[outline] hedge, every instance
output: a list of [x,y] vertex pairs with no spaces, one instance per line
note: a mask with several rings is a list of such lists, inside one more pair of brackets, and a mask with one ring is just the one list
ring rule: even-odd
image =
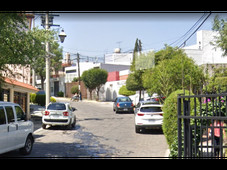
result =
[[[170,156],[175,157],[177,157],[178,151],[177,153],[178,147],[178,126],[177,121],[178,123],[177,106],[177,100],[178,94],[183,94],[184,92],[183,90],[178,90],[173,92],[166,98],[166,99],[162,109],[163,109],[164,114],[163,117],[163,124],[162,126],[163,132],[166,138],[167,142],[169,146],[170,152]],[[194,108],[194,100],[192,101],[191,102],[191,113],[193,113],[192,111]],[[185,89],[185,95],[189,95],[189,91]],[[193,93],[190,93],[190,95],[193,95]]]
[[[46,100],[46,95],[32,93],[30,95],[30,102],[33,103],[37,103],[38,105],[45,106]],[[50,98],[50,102],[54,103],[55,101],[56,103],[56,99],[52,97]]]

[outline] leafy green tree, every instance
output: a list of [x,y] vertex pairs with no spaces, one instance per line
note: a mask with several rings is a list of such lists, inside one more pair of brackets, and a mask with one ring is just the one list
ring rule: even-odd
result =
[[141,53],[142,49],[142,44],[141,39],[140,41],[137,37],[135,44],[133,54],[133,59],[132,63],[130,67],[130,69],[132,72],[136,70],[136,65],[135,67],[136,62],[136,58],[138,55],[138,53]]
[[[42,45],[40,39],[36,37],[35,32],[32,31],[28,29],[27,20],[25,14],[21,13],[17,13],[13,12],[15,13],[0,13],[0,52],[0,71],[9,71],[6,64],[19,64],[24,65],[31,64],[38,55],[40,55],[40,49],[42,49]],[[0,75],[0,79],[2,80],[2,75]]]
[[127,96],[134,95],[137,93],[135,91],[131,91],[126,88],[126,85],[123,85],[119,90],[119,94],[122,95]]
[[139,101],[141,98],[141,94],[142,90],[146,90],[145,89],[142,82],[142,74],[145,72],[142,70],[138,70],[133,73],[130,73],[126,81],[126,88],[131,91],[139,91]]
[[105,84],[107,82],[108,72],[106,70],[102,69],[94,69],[94,73],[96,78],[96,87],[97,91],[96,89],[98,99],[99,101],[99,93],[101,86]]
[[207,80],[205,89],[203,90],[208,92],[211,93],[217,93],[220,89],[220,92],[226,91],[227,89],[227,68],[223,67],[219,67],[221,68],[213,68],[213,75],[211,76],[207,75],[206,80]]
[[[12,72],[7,68],[7,64],[12,64],[31,65],[32,68],[34,68],[36,73],[41,76],[42,83],[46,78],[42,76],[45,75],[45,60],[46,52],[43,43],[49,40],[51,48],[51,52],[56,56],[51,59],[51,66],[56,72],[60,65],[59,62],[62,57],[62,48],[59,48],[59,44],[53,41],[56,39],[56,33],[50,30],[48,31],[43,29],[41,30],[37,28],[30,30],[28,28],[26,14],[17,12],[19,13],[12,12],[14,13],[0,13],[0,45],[1,43],[0,50],[0,71],[7,71],[10,73]],[[2,81],[2,76],[0,72],[0,81]]]
[[155,93],[168,97],[170,93],[178,89],[190,89],[192,90],[199,89],[198,87],[202,85],[204,81],[204,75],[202,69],[198,67],[192,59],[186,56],[186,55],[183,51],[179,49],[175,49],[171,47],[167,47],[166,49],[161,52],[159,52],[159,58],[162,58],[162,60],[159,60],[156,65],[155,68],[148,70],[147,69],[143,75],[143,86],[148,89],[147,90],[148,92]]
[[[58,33],[52,30],[47,31],[43,29],[39,30],[38,28],[34,28],[34,31],[33,29],[36,38],[40,40],[42,42],[49,41],[50,43],[50,53],[54,55],[51,55],[50,58],[50,72],[55,71],[55,73],[59,73],[58,72],[61,67],[61,62],[63,49],[59,45],[58,43],[54,41]],[[41,88],[44,89],[44,83],[46,76],[46,68],[45,70],[46,64],[46,52],[44,46],[40,49],[40,55],[35,58],[31,64],[32,67],[39,76],[40,76],[41,80]]]
[[133,59],[132,63],[130,67],[130,69],[132,73],[130,73],[126,82],[126,86],[128,90],[133,91],[139,91],[139,101],[141,98],[141,91],[145,89],[144,88],[142,82],[142,75],[144,71],[143,69],[138,69],[138,67],[136,67],[137,61],[135,60],[138,60],[138,55],[140,55],[142,50],[142,46],[141,39],[140,41],[137,37],[135,44],[133,55]]
[[72,86],[71,90],[71,94],[75,94],[75,93],[79,94],[79,89],[78,85],[73,85],[75,86]]
[[212,28],[213,30],[218,32],[219,34],[219,35],[215,37],[215,43],[210,43],[216,46],[221,48],[224,51],[223,56],[226,56],[227,54],[227,23],[224,19],[220,19],[218,15],[216,15],[213,22],[213,26]]
[[86,71],[84,71],[81,77],[81,78],[83,81],[86,87],[89,90],[91,99],[92,101],[92,91],[96,89],[97,87],[97,95],[99,100],[99,91],[102,85],[106,83],[108,74],[107,71],[104,70],[99,68],[93,68],[91,69],[90,69]]

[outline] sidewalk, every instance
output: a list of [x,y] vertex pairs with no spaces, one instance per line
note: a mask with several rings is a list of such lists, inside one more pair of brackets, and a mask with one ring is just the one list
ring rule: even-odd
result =
[[[97,103],[107,105],[111,105],[114,103],[111,101],[100,101],[85,99],[81,100],[83,101],[77,101],[80,102],[86,102]],[[70,101],[72,102],[74,101],[71,101],[71,98],[57,97],[55,97],[56,101],[59,102],[70,102]],[[75,100],[74,102],[77,103]]]

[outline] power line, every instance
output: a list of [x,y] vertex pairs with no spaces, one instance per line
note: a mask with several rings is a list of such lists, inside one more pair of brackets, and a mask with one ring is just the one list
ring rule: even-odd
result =
[[180,48],[184,45],[186,44],[187,40],[189,40],[190,39],[192,35],[195,35],[193,34],[197,32],[197,31],[209,17],[212,13],[210,12],[208,15],[199,26],[186,40],[179,46],[177,47]]
[[182,39],[187,36],[187,35],[190,31],[194,29],[194,27],[196,27],[201,20],[206,16],[206,13],[204,13],[199,19],[199,21],[198,19],[194,25],[193,23],[193,26],[182,36],[172,43],[168,45],[170,45],[170,46],[174,44]]

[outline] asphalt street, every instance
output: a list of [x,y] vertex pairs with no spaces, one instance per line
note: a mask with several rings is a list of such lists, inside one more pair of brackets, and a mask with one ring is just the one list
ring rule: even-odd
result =
[[[50,127],[45,130],[41,128],[41,119],[35,118],[36,130],[34,133],[35,141],[32,153],[25,157],[38,157],[42,158],[57,157],[65,158],[69,157],[78,158],[76,157],[96,158],[100,158],[140,157],[150,157],[148,158],[157,157],[163,157],[168,156],[167,152],[168,146],[161,130],[148,130],[139,134],[135,133],[134,120],[134,114],[123,113],[121,114],[115,114],[112,109],[112,102],[94,102],[85,101],[81,102],[71,102],[71,105],[77,109],[75,112],[77,120],[75,129],[67,130],[62,127]],[[22,157],[17,150],[0,155],[0,157]]]

